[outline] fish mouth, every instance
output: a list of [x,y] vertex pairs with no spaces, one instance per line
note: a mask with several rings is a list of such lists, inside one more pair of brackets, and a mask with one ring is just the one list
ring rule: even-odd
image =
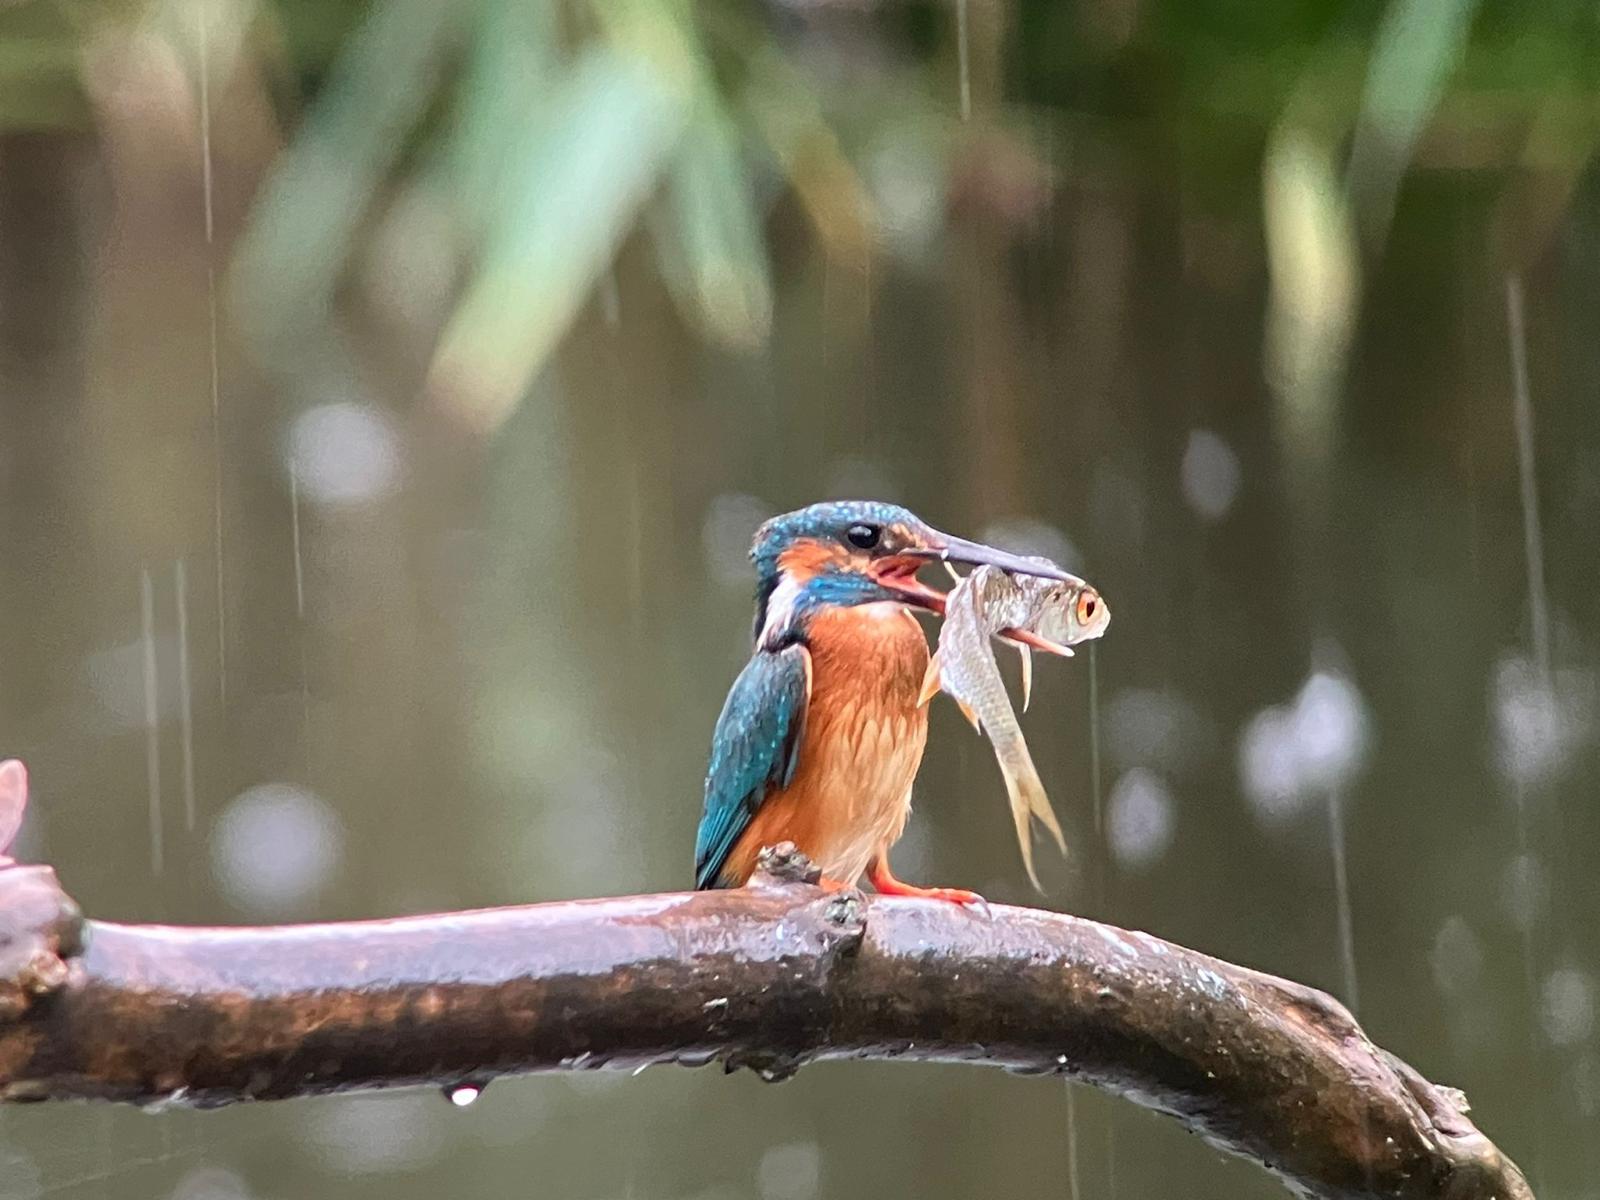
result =
[[1031,630],[1009,627],[998,631],[997,636],[1004,640],[1020,646],[1050,654],[1067,657],[1075,656],[1075,652],[1069,645],[1049,639]]

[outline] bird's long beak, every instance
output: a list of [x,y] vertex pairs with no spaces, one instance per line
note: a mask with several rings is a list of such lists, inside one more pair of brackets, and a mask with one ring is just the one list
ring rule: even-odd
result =
[[934,531],[925,546],[906,551],[908,555],[975,566],[992,565],[1013,574],[1031,575],[1049,579],[1072,582],[1075,577],[1052,564],[1046,564],[989,546]]
[[1075,578],[1057,567],[1035,561],[976,542],[929,530],[920,545],[906,548],[891,558],[878,560],[870,569],[879,581],[899,592],[906,602],[941,615],[945,612],[945,595],[915,578],[917,570],[931,562],[959,563],[972,566],[992,565],[1011,573],[1068,581]]

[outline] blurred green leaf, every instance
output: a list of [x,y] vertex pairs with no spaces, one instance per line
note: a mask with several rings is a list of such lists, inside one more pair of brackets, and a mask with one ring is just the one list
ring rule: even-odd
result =
[[703,95],[671,166],[669,188],[671,223],[658,225],[657,248],[666,279],[689,316],[698,321],[710,336],[730,346],[748,348],[764,343],[770,328],[773,301],[769,267],[758,204],[736,125],[714,96]]
[[829,257],[853,269],[864,270],[871,255],[875,216],[869,195],[824,114],[818,94],[805,75],[777,50],[769,46],[756,50],[741,101],[808,216]]
[[446,330],[433,364],[429,386],[434,401],[474,428],[487,432],[499,426],[557,345],[621,243],[676,147],[686,118],[687,96],[654,63],[603,45],[583,52],[554,90],[548,110],[517,161],[507,203],[493,222],[479,267]]
[[1264,170],[1264,209],[1271,288],[1266,350],[1268,379],[1285,415],[1285,427],[1292,449],[1331,445],[1335,402],[1359,300],[1360,270],[1348,205],[1334,169],[1331,148],[1294,124],[1285,124],[1269,144]]
[[1379,242],[1386,236],[1400,179],[1421,135],[1442,97],[1447,79],[1465,50],[1478,0],[1393,0],[1377,32],[1352,147],[1348,175],[1350,191],[1370,235]]
[[30,128],[82,127],[89,124],[89,108],[79,76],[82,60],[81,32],[60,5],[32,3],[0,7],[0,126],[9,131]]
[[462,82],[459,116],[446,150],[457,182],[453,190],[470,229],[479,235],[508,202],[507,190],[519,183],[514,145],[536,118],[563,70],[559,55],[559,8],[553,4],[529,4],[519,0],[481,0]]
[[286,345],[323,326],[362,219],[432,97],[443,58],[470,8],[426,0],[396,0],[377,4],[336,65],[334,75],[263,189],[234,261],[231,290],[240,328],[250,337],[263,361],[298,353]]

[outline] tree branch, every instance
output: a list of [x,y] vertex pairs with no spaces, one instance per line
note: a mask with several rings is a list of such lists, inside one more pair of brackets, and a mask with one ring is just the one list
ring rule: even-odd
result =
[[773,853],[751,889],[569,902],[365,922],[261,928],[182,928],[83,922],[47,867],[0,867],[0,1098],[11,1101],[85,1098],[208,1106],[372,1087],[477,1084],[513,1072],[721,1061],[779,1080],[812,1060],[858,1058],[978,1063],[1089,1082],[1171,1115],[1216,1146],[1259,1161],[1301,1195],[1523,1200],[1532,1194],[1516,1167],[1468,1121],[1460,1094],[1434,1085],[1369,1041],[1344,1008],[1325,994],[1139,934],[1065,915],[998,906],[986,913],[943,903],[825,892],[794,878],[807,864]]

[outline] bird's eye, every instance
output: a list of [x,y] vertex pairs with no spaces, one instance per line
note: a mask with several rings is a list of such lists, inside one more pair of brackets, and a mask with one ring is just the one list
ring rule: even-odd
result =
[[846,536],[849,542],[860,549],[869,550],[879,545],[882,530],[877,526],[866,524],[855,524],[848,528]]
[[1078,621],[1082,624],[1088,624],[1093,620],[1099,608],[1098,598],[1093,593],[1085,592],[1080,595],[1076,607]]

